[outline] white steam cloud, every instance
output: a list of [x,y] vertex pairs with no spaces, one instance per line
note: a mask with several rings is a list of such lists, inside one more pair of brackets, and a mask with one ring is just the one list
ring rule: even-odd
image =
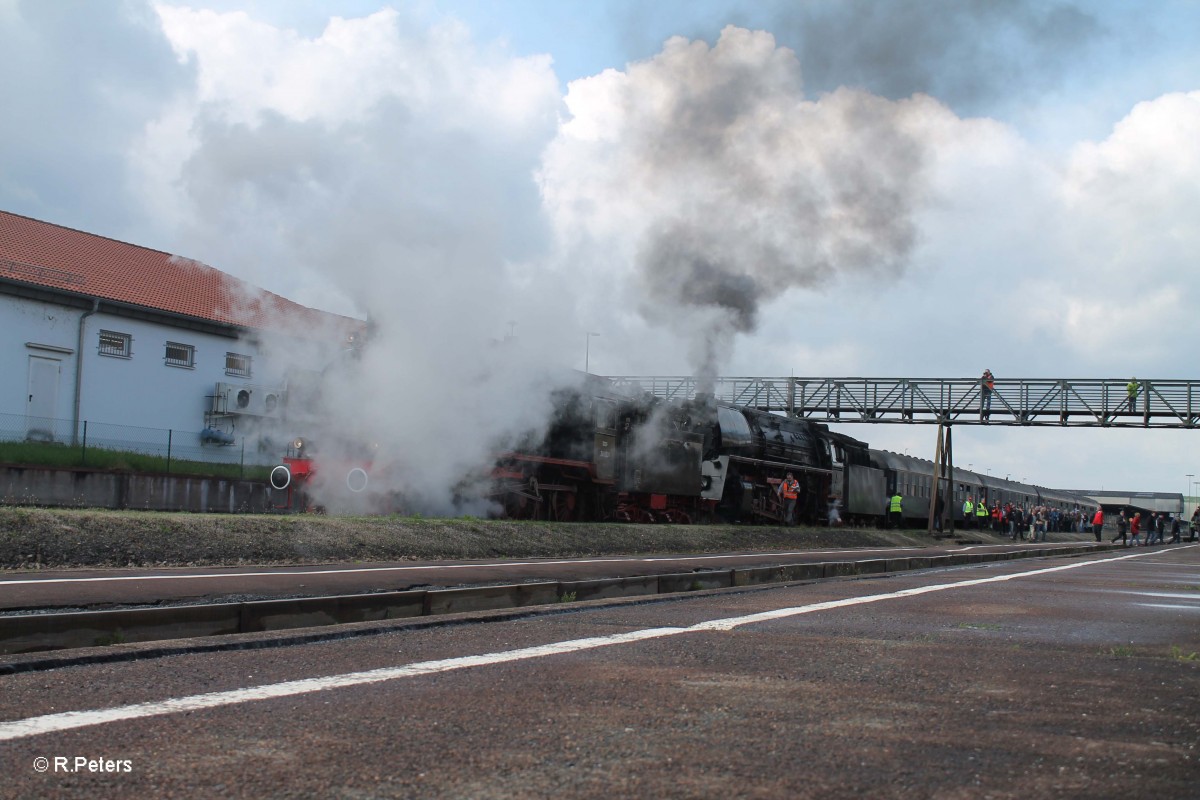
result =
[[[376,487],[408,508],[428,513],[485,513],[492,507],[482,475],[492,455],[546,424],[553,389],[576,378],[566,367],[583,332],[578,319],[604,303],[625,304],[685,343],[697,375],[716,376],[737,335],[755,331],[761,306],[793,288],[819,285],[841,272],[893,275],[903,268],[917,237],[911,211],[921,196],[924,153],[914,126],[930,99],[895,102],[847,89],[809,101],[803,95],[797,59],[765,33],[728,27],[714,46],[675,37],[652,59],[572,84],[564,107],[549,61],[477,51],[461,29],[413,30],[395,10],[352,21],[335,20],[313,41],[232,15],[163,8],[164,25],[181,58],[196,65],[200,95],[193,109],[177,112],[147,133],[153,144],[185,127],[190,146],[180,170],[192,238],[211,263],[234,266],[303,303],[353,308],[371,320],[364,348],[324,366],[313,363],[307,345],[288,355],[278,342],[273,350],[320,385],[291,416],[330,465],[325,480],[336,486],[348,466],[369,459]],[[613,260],[585,280],[577,278],[599,255]],[[228,59],[230,42],[245,61]]]

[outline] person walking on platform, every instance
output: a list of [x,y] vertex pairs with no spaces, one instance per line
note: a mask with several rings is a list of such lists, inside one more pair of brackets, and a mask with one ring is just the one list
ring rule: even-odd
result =
[[1126,387],[1129,405],[1131,413],[1137,413],[1138,382],[1135,376],[1128,382]]
[[1118,516],[1117,523],[1118,534],[1112,539],[1112,543],[1116,542],[1118,538],[1121,540],[1124,546],[1128,547],[1127,530],[1128,525],[1126,516],[1123,509]]
[[1099,544],[1102,540],[1102,534],[1104,522],[1104,517],[1103,508],[1099,506],[1092,520],[1092,528],[1095,540]]
[[1172,516],[1171,532],[1172,536],[1168,543],[1181,543],[1181,524],[1180,515],[1177,516]]
[[1135,547],[1140,545],[1141,521],[1141,513],[1136,512],[1130,522],[1130,545]]
[[1161,512],[1152,518],[1150,526],[1147,533],[1147,545],[1154,544],[1164,544],[1164,539],[1166,516],[1165,512]]

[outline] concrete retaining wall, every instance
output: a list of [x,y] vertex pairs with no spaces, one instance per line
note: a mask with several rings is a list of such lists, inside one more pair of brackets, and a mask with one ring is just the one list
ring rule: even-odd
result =
[[9,505],[205,512],[260,513],[270,509],[270,486],[265,482],[257,481],[144,474],[118,473],[79,468],[63,469],[59,468],[0,466],[0,502]]

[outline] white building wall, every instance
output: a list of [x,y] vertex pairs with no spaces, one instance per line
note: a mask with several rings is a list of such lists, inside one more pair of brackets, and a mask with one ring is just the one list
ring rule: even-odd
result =
[[[253,391],[257,409],[266,390],[285,390],[289,364],[269,353],[286,354],[291,366],[320,370],[323,358],[336,357],[338,346],[299,345],[288,338],[266,333],[234,338],[101,311],[84,317],[88,310],[0,294],[0,376],[0,437],[14,439],[14,429],[29,424],[30,357],[36,358],[44,384],[51,367],[59,369],[52,416],[62,421],[54,432],[57,441],[70,441],[82,435],[82,423],[86,420],[89,445],[103,446],[106,440],[165,442],[165,431],[170,430],[173,457],[201,460],[238,461],[244,457],[246,463],[277,463],[289,440],[304,432],[290,430],[284,406],[271,415],[230,414],[214,415],[213,410],[237,411],[233,408],[213,408],[219,383]],[[131,336],[128,357],[101,354],[101,331]],[[167,342],[195,348],[192,366],[168,365]],[[83,361],[79,411],[80,430],[73,429],[76,359]],[[249,357],[250,375],[233,374],[226,370],[228,353]],[[234,445],[201,442],[200,433],[207,426],[234,437]],[[82,347],[78,346],[81,317],[83,321]]]
[[5,428],[24,423],[24,417],[30,410],[30,357],[53,362],[58,371],[57,390],[49,409],[49,416],[56,418],[69,418],[72,412],[78,321],[84,310],[0,294],[0,414]]

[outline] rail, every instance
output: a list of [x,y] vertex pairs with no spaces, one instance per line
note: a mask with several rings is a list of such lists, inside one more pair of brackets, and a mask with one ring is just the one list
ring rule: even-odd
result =
[[841,378],[785,378],[739,377],[718,378],[621,376],[609,378],[622,388],[674,400],[689,400],[699,392],[710,392],[721,402],[829,422],[891,424],[921,424],[1194,429],[1200,427],[1200,380],[1137,380],[1136,393],[1131,399],[1127,379],[995,379],[991,397],[986,399],[981,379]]

